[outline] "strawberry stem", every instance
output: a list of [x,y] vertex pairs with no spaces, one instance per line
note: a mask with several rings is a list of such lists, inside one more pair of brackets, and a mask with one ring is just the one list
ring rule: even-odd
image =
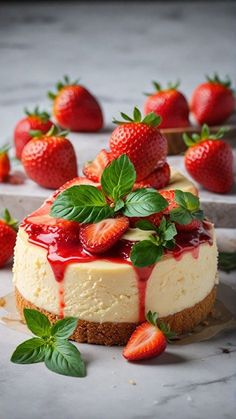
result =
[[158,319],[158,314],[155,312],[148,311],[147,316],[146,314],[146,319],[148,322],[149,323],[155,327],[158,327],[166,337],[168,343],[170,343],[172,339],[176,337],[176,334],[170,330],[170,329],[169,325]]
[[190,147],[195,145],[202,141],[209,140],[207,139],[214,140],[218,140],[224,137],[225,133],[227,133],[229,129],[226,127],[222,127],[215,133],[211,133],[211,132],[208,125],[207,124],[203,124],[200,134],[196,133],[192,134],[192,136],[191,136],[186,133],[183,134],[183,140],[187,147]]
[[47,95],[49,99],[54,100],[57,96],[58,93],[65,87],[70,86],[74,86],[79,84],[80,78],[77,79],[73,81],[71,81],[68,75],[64,75],[62,81],[58,81],[56,84],[56,93],[52,92],[53,91],[48,91]]
[[17,232],[18,230],[18,221],[12,217],[11,216],[9,210],[5,208],[3,215],[3,218],[2,218],[5,223]]
[[112,122],[118,125],[122,125],[125,123],[142,123],[153,127],[157,127],[161,122],[161,117],[153,112],[147,114],[143,119],[140,111],[136,106],[133,111],[133,117],[131,117],[126,114],[122,112],[120,113],[124,121],[116,120],[114,117]]
[[153,81],[152,82],[153,88],[154,86],[155,92],[153,93],[143,93],[147,96],[151,96],[157,92],[162,92],[168,90],[177,90],[180,85],[180,80],[178,80],[174,83],[170,82],[167,83],[167,87],[165,88],[163,88],[159,82]]
[[213,83],[220,84],[226,87],[227,88],[231,89],[231,84],[232,84],[230,79],[228,75],[226,77],[225,75],[225,80],[220,79],[220,78],[217,72],[216,72],[212,75],[214,76],[210,76],[206,75],[206,78],[208,82]]
[[24,113],[28,116],[36,116],[40,118],[41,120],[45,122],[49,120],[50,116],[51,115],[47,112],[43,110],[44,111],[40,111],[39,106],[36,106],[33,111],[30,111],[26,108],[24,108]]

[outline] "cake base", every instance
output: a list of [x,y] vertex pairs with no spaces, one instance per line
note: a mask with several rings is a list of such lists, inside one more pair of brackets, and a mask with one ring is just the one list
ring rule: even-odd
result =
[[[110,322],[100,323],[82,320],[78,320],[78,325],[70,339],[80,343],[100,344],[108,346],[117,345],[122,346],[126,344],[130,336],[139,323],[114,323]],[[215,302],[216,294],[216,287],[214,287],[210,293],[201,301],[192,307],[183,310],[175,314],[160,318],[164,322],[169,325],[170,329],[178,335],[181,335],[191,331],[201,322],[206,319],[206,318],[212,309]],[[21,295],[19,291],[15,287],[16,306],[22,318],[24,318],[23,313],[24,308],[36,309],[46,315],[52,323],[58,320],[58,316],[36,306],[32,303],[28,301]]]

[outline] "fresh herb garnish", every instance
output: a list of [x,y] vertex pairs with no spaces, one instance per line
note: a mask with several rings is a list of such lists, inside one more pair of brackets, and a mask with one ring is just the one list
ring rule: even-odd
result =
[[137,223],[137,227],[143,230],[150,230],[150,236],[145,240],[139,242],[133,245],[131,252],[130,258],[134,266],[139,267],[144,267],[155,263],[160,260],[164,253],[164,249],[173,249],[175,243],[174,238],[177,233],[176,229],[174,224],[163,217],[159,227],[157,227],[147,220],[142,220]]
[[200,202],[198,197],[188,192],[184,192],[180,190],[175,190],[175,201],[178,205],[178,207],[171,210],[170,213],[170,220],[177,223],[185,225],[191,223],[193,219],[203,220],[204,216],[203,212],[200,208]]
[[84,377],[86,374],[85,365],[82,359],[79,351],[76,346],[69,342],[68,339],[76,328],[77,324],[77,318],[69,317],[57,321],[53,326],[45,315],[36,310],[30,309],[24,309],[24,315],[28,328],[37,336],[26,341],[19,345],[11,356],[11,360],[13,363],[24,364],[29,364],[33,363],[44,362],[48,369],[59,374],[78,377]]
[[73,186],[59,194],[52,206],[51,211],[51,215],[56,218],[61,218],[82,223],[95,223],[107,218],[120,214],[130,217],[145,217],[159,212],[163,210],[168,206],[168,202],[154,189],[141,189],[131,192],[136,179],[136,173],[133,164],[126,155],[122,155],[116,159],[104,170],[101,180],[101,185],[102,191],[91,185],[81,185]]
[[236,270],[236,252],[219,252],[218,259],[218,263],[219,269],[226,272],[230,272],[234,270]]

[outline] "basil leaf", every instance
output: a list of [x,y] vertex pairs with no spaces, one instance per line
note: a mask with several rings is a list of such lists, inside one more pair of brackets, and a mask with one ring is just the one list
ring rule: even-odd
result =
[[137,267],[143,267],[151,265],[155,263],[159,260],[160,260],[163,254],[163,250],[161,246],[159,246],[155,245],[152,241],[148,240],[143,240],[138,243],[133,245],[131,252],[130,258],[132,262],[133,265]]
[[115,213],[116,212],[122,209],[124,206],[125,205],[123,200],[119,199],[116,203],[114,209]]
[[53,346],[47,348],[45,359],[45,364],[48,369],[59,374],[68,376],[81,377],[86,376],[85,365],[82,359],[79,351],[76,346],[71,343],[70,342],[58,339]]
[[184,192],[180,190],[176,190],[175,193],[175,201],[181,206],[191,211],[198,210],[199,208],[200,202],[198,197],[189,192]]
[[28,340],[19,345],[13,353],[11,357],[11,362],[21,364],[27,364],[36,363],[40,362],[44,360],[46,347],[45,342],[43,339],[39,338],[32,338]]
[[176,229],[175,224],[171,223],[168,223],[165,231],[163,237],[164,235],[164,240],[168,242],[169,241],[173,239],[177,234],[177,230]]
[[24,311],[24,316],[26,321],[27,327],[31,330],[34,335],[41,337],[46,336],[50,336],[51,326],[51,325],[47,317],[42,313],[38,311],[33,309],[29,309],[25,308]]
[[157,192],[152,191],[145,189],[139,189],[133,192],[132,192],[126,197],[125,206],[124,211],[123,209],[123,214],[129,217],[144,217],[161,211],[167,207],[168,205],[167,201]]
[[149,231],[156,231],[156,226],[154,225],[148,220],[146,220],[144,219],[139,221],[134,225],[138,228],[142,230]]
[[136,179],[136,174],[134,166],[127,156],[127,155],[123,154],[117,159],[112,161],[110,165],[104,169],[101,179],[101,183],[103,191],[107,196],[115,201],[119,200],[121,198],[131,191]]
[[170,216],[170,220],[177,223],[187,225],[185,224],[189,224],[192,220],[192,217],[190,212],[184,208],[180,207],[179,207],[172,210],[171,209]]
[[69,220],[76,221],[82,223],[95,223],[104,219],[110,217],[114,214],[114,210],[108,205],[104,196],[102,192],[95,187],[91,185],[80,185],[78,186],[73,186],[58,195],[52,206],[51,211],[51,215],[56,218],[63,218]]
[[65,339],[70,337],[74,331],[77,325],[79,319],[71,317],[68,317],[61,320],[59,320],[52,326],[51,331],[51,335],[52,335],[58,338],[62,338]]

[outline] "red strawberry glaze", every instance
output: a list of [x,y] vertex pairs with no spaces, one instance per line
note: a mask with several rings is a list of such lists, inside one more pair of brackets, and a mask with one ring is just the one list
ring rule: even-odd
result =
[[[150,266],[143,268],[137,268],[132,265],[129,259],[130,253],[134,242],[126,240],[121,240],[107,252],[98,256],[93,255],[84,250],[79,240],[79,225],[73,229],[73,233],[62,226],[49,226],[42,224],[35,224],[25,219],[22,225],[27,233],[29,242],[35,245],[42,247],[47,250],[47,259],[53,271],[55,278],[59,285],[59,308],[60,318],[64,317],[64,309],[65,305],[64,300],[63,280],[67,266],[72,263],[84,263],[102,259],[114,263],[125,263],[132,266],[136,274],[139,293],[139,321],[142,322],[145,318],[145,307],[146,287],[149,278],[155,265]],[[171,251],[166,251],[166,254],[172,254],[178,262],[185,252],[191,252],[194,258],[197,258],[199,253],[199,245],[206,242],[212,246],[212,238],[209,232],[209,225],[204,225],[201,229],[194,231],[189,231],[179,232],[176,238],[176,243],[175,248]]]

